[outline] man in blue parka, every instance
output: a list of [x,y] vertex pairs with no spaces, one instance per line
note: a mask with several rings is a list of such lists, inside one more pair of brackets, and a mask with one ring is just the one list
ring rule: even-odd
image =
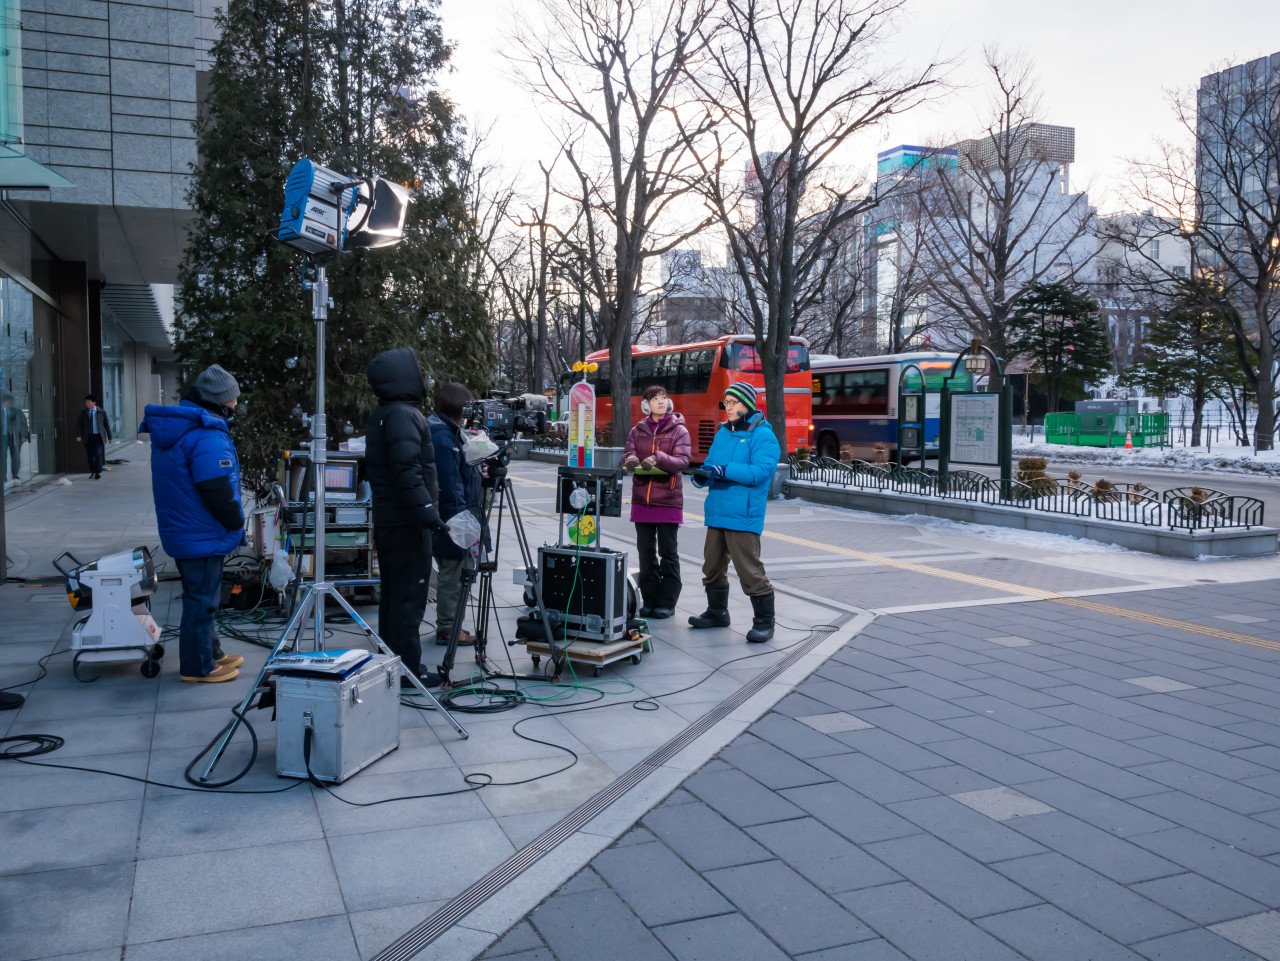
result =
[[728,420],[720,425],[701,469],[693,475],[694,485],[708,489],[704,510],[707,531],[704,549],[703,581],[709,605],[704,613],[688,620],[694,629],[724,627],[730,624],[728,608],[729,589],[728,564],[731,559],[744,592],[753,605],[753,627],[746,635],[750,643],[764,643],[774,634],[774,592],[762,562],[760,536],[763,530],[770,484],[780,458],[780,446],[768,422],[756,406],[756,387],[741,381],[726,388],[723,404]]
[[[483,492],[481,470],[466,461],[466,440],[462,428],[465,410],[474,400],[466,385],[454,382],[444,386],[435,396],[433,414],[428,417],[434,446],[439,495],[438,509],[442,520],[446,521],[463,511],[471,512],[481,522]],[[458,546],[448,535],[433,539],[433,551],[437,566],[436,644],[448,644],[461,596],[464,569],[476,566],[470,551]],[[475,645],[475,634],[459,628],[459,646]]]
[[239,461],[229,432],[229,422],[238,403],[239,387],[233,376],[217,364],[202,371],[177,406],[147,405],[140,431],[151,434],[153,495],[162,547],[176,561],[181,578],[183,607],[179,636],[180,676],[183,682],[220,682],[235,679],[244,657],[218,654],[215,650],[214,619],[220,600],[224,557],[244,543],[244,516],[241,502]]

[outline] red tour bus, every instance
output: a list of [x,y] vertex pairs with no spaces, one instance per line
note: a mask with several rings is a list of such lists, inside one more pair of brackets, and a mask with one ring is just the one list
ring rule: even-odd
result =
[[[760,390],[758,405],[766,410],[762,364],[752,335],[728,335],[711,341],[657,347],[633,345],[631,403],[633,424],[643,417],[640,407],[643,391],[650,385],[661,385],[673,400],[675,409],[683,415],[693,443],[693,459],[700,462],[705,456],[724,417],[719,405],[725,389],[733,382],[746,381]],[[790,341],[784,385],[786,417],[786,438],[782,448],[786,454],[811,444],[812,398],[809,355],[806,340],[794,336]],[[597,393],[597,426],[608,424],[613,414],[607,349],[591,353],[586,360],[600,364],[597,372],[588,375]]]

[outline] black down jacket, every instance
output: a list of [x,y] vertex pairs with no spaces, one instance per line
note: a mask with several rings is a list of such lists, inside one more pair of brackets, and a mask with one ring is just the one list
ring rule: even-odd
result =
[[390,349],[375,356],[366,369],[367,378],[380,403],[371,416],[366,434],[366,472],[372,491],[374,524],[379,526],[418,525],[434,530],[441,527],[433,441],[426,417],[420,409],[426,391],[420,364],[412,348]]

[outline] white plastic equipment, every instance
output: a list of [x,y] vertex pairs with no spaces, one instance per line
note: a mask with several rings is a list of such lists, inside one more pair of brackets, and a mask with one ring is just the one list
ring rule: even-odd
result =
[[[64,552],[53,563],[66,578],[68,599],[78,612],[88,611],[87,615],[75,624],[72,634],[73,670],[78,679],[85,680],[79,673],[79,663],[139,660],[141,673],[148,678],[158,675],[165,648],[159,643],[160,630],[149,610],[149,597],[156,591],[157,579],[152,556],[145,546],[133,550],[105,556],[90,564],[82,564],[69,552]],[[76,566],[68,570],[59,562],[69,558]]]

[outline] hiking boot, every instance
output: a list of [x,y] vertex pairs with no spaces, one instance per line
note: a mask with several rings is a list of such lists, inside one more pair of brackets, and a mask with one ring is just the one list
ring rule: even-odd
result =
[[768,641],[773,637],[775,624],[775,596],[772,591],[766,594],[750,597],[753,608],[753,628],[747,632],[746,638],[749,643],[763,643]]
[[237,668],[218,666],[210,674],[203,676],[194,676],[180,675],[180,681],[191,683],[217,683],[234,680],[239,672]]
[[232,668],[239,668],[244,662],[243,656],[234,654],[223,654],[215,658],[215,663],[221,667]]
[[673,616],[673,610],[663,607],[656,607],[649,610],[648,619],[667,619]]
[[730,616],[727,608],[729,596],[729,589],[707,587],[706,592],[708,604],[707,610],[701,614],[689,617],[689,625],[695,629],[703,629],[725,627],[730,626]]
[[[458,646],[462,647],[469,646],[474,646],[476,638],[473,633],[464,629],[459,632]],[[447,646],[449,642],[449,633],[436,633],[436,644],[439,646]]]

